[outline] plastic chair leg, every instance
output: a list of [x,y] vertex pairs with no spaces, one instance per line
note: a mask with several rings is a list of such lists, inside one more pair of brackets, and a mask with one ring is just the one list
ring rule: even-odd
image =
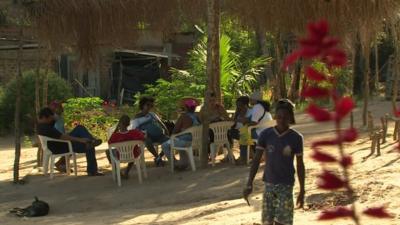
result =
[[210,157],[211,155],[212,166],[215,166],[216,154],[216,147],[215,143],[211,143],[210,146]]
[[229,146],[231,145],[226,145],[227,151],[227,156],[231,164],[235,164],[235,160],[232,150],[233,149]]
[[51,158],[50,167],[50,179],[53,179],[54,173],[55,159],[55,158],[52,154]]
[[43,165],[42,163],[43,167],[43,171],[44,175],[47,175],[48,173],[49,164],[50,156],[49,154],[44,153],[43,158]]
[[112,175],[113,181],[116,181],[116,168],[115,163],[112,159],[111,161],[112,169]]
[[76,154],[75,153],[71,156],[73,156],[74,172],[75,176],[77,176],[77,167]]
[[121,186],[121,179],[120,168],[120,164],[121,163],[117,162],[115,163],[116,169],[115,173],[116,171],[117,183],[120,188]]
[[143,181],[142,180],[142,174],[140,166],[141,162],[140,162],[141,160],[140,159],[136,159],[134,163],[135,163],[137,171],[139,182],[141,185]]
[[194,160],[193,151],[191,147],[190,147],[187,152],[191,167],[192,171],[196,171],[195,163]]
[[141,167],[143,171],[144,178],[147,178],[148,177],[147,172],[147,170],[145,162],[144,153],[142,153],[140,158],[139,161],[141,163]]
[[171,148],[170,156],[170,160],[171,168],[172,173],[174,173],[174,149]]
[[70,174],[70,156],[68,155],[66,155],[65,158],[66,172],[69,177]]
[[247,145],[247,153],[246,160],[246,164],[249,165],[250,161],[250,157],[251,145]]

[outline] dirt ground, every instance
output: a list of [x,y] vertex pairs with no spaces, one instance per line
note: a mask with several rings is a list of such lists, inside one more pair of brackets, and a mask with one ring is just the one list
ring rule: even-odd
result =
[[[218,163],[216,167],[195,171],[179,172],[172,174],[167,167],[161,168],[154,167],[150,156],[147,155],[148,177],[140,186],[134,169],[131,173],[130,179],[123,182],[119,189],[112,179],[110,168],[107,164],[104,152],[108,145],[103,144],[97,148],[97,157],[100,168],[107,175],[103,177],[87,177],[84,172],[86,165],[85,158],[81,155],[78,161],[78,177],[57,174],[53,180],[34,169],[36,149],[27,147],[22,150],[21,165],[21,174],[26,182],[25,186],[12,184],[12,167],[14,158],[12,137],[1,137],[0,145],[0,225],[15,224],[28,225],[51,224],[57,225],[102,224],[184,224],[189,225],[200,224],[235,225],[260,224],[261,210],[261,198],[264,186],[261,178],[263,166],[256,177],[254,193],[251,198],[249,207],[241,197],[241,192],[250,170],[247,166],[235,166]],[[355,166],[351,169],[352,183],[358,195],[357,205],[359,209],[369,206],[385,205],[396,217],[388,220],[379,220],[363,217],[362,224],[375,225],[400,225],[400,154],[392,150],[395,145],[392,136],[394,124],[390,122],[387,142],[382,147],[382,156],[363,159],[369,153],[370,142],[364,131],[360,139],[351,145],[346,146],[346,151],[354,157]],[[310,143],[314,140],[329,136],[334,128],[329,124],[314,124],[305,114],[298,114],[295,128],[305,136],[306,194],[306,208],[295,212],[295,225],[320,224],[324,225],[335,224],[345,225],[352,224],[350,220],[339,220],[323,223],[315,222],[320,210],[335,205],[345,205],[349,203],[342,192],[328,193],[316,188],[316,176],[320,170],[320,165],[310,158]],[[49,216],[38,218],[17,218],[7,213],[10,208],[27,206],[32,202],[34,195],[50,203],[51,210]],[[391,110],[390,103],[376,101],[371,106],[376,125],[380,124],[378,118]],[[360,110],[355,110],[356,127],[361,127]],[[296,182],[295,195],[297,195],[298,187]],[[239,155],[236,148],[234,154]],[[331,152],[338,151],[332,148]]]

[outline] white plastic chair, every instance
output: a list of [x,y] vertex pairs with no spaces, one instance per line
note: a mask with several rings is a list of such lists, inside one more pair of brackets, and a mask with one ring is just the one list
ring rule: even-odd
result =
[[[171,153],[170,157],[171,167],[172,172],[174,172],[174,150],[180,151],[184,151],[188,154],[189,162],[191,166],[192,171],[196,171],[195,163],[194,160],[193,149],[199,149],[201,153],[201,144],[202,130],[202,126],[200,125],[198,126],[194,126],[189,128],[182,132],[173,135],[172,134],[170,139],[171,145]],[[192,138],[192,141],[190,146],[184,147],[180,147],[173,145],[175,144],[174,140],[179,136],[183,135],[185,134],[191,134]]]
[[[142,184],[142,168],[143,172],[145,178],[147,178],[147,172],[144,157],[144,141],[133,140],[135,141],[128,141],[109,144],[110,158],[111,158],[112,166],[113,179],[115,180],[117,179],[118,186],[121,186],[120,165],[122,163],[129,163],[133,162],[136,166],[138,175],[139,183]],[[140,156],[135,158],[133,150],[135,146],[139,146],[141,151]],[[119,156],[118,159],[115,153],[118,152]]]
[[224,154],[225,158],[227,156],[229,160],[233,165],[235,162],[234,156],[227,136],[228,132],[231,128],[233,126],[234,122],[230,121],[221,121],[223,122],[218,122],[210,124],[210,128],[213,132],[214,136],[214,142],[210,144],[210,151],[212,163],[212,166],[215,166],[215,159],[217,154],[220,147],[226,147],[227,151],[224,150]]
[[[40,135],[38,135],[40,141],[43,149],[43,169],[44,175],[47,175],[48,171],[49,164],[49,160],[51,160],[50,165],[50,178],[53,179],[54,174],[55,158],[58,157],[63,157],[64,155],[66,162],[66,169],[67,175],[70,175],[70,158],[68,157],[73,156],[74,172],[75,176],[77,176],[77,172],[76,155],[73,151],[72,145],[71,141],[58,139],[55,139]],[[50,149],[48,147],[48,141],[59,142],[66,143],[68,146],[68,151],[67,153],[57,154],[52,153]]]

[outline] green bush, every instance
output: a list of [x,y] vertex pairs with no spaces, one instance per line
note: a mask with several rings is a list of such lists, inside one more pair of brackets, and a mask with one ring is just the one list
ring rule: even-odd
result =
[[119,118],[122,114],[126,114],[131,117],[135,114],[134,107],[125,106],[117,107],[108,103],[97,97],[88,97],[86,98],[74,98],[68,99],[64,105],[64,115],[65,125],[66,129],[70,131],[78,124],[85,126],[94,136],[103,140],[106,140],[107,134],[107,129],[113,126],[118,122]]
[[[33,131],[33,124],[35,117],[35,82],[36,72],[32,70],[23,73],[21,85],[21,122],[23,131],[29,133]],[[10,130],[14,125],[14,119],[16,95],[16,79],[14,79],[4,86],[3,95],[0,91],[0,130]],[[72,88],[66,81],[54,73],[49,71],[48,74],[48,101],[54,100],[58,100],[62,101],[68,98],[72,97]],[[43,84],[43,77],[44,73],[43,69],[40,73],[40,83]],[[42,101],[42,93],[40,93],[41,99]],[[42,92],[42,85],[40,89]]]

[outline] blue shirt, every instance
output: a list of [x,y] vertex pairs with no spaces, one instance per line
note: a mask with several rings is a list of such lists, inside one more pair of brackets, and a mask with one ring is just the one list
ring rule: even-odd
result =
[[303,154],[303,136],[295,130],[290,129],[283,133],[279,134],[275,127],[271,127],[264,130],[260,135],[257,145],[263,148],[267,156],[265,168],[263,178],[264,182],[275,184],[294,185],[295,178],[294,176],[295,172],[294,163],[294,156]]

